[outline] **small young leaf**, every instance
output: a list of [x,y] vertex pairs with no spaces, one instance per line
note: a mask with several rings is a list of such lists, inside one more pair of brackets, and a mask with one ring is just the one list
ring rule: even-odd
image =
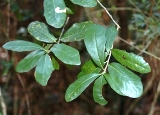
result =
[[86,22],[76,23],[72,25],[72,27],[67,30],[64,34],[61,39],[61,41],[66,42],[68,42],[79,41],[83,39],[84,32],[85,33],[91,25],[93,25],[93,23],[89,21]]
[[84,42],[88,52],[92,58],[95,63],[100,67],[102,68],[104,66],[105,56],[105,45],[107,41],[106,37],[105,33],[106,35],[106,28],[100,25],[95,24],[91,26],[90,27],[85,33],[84,36]]
[[53,57],[52,58],[53,67],[57,70],[59,70],[60,66],[56,59]]
[[128,53],[125,51],[117,49],[112,49],[112,54],[116,60],[122,64],[123,65],[124,65],[133,70],[141,73],[147,73],[151,71],[149,64],[145,62],[145,60],[140,56],[136,55],[132,53]]
[[66,18],[66,7],[64,1],[65,0],[44,0],[44,15],[48,24],[56,28],[60,28],[64,25]]
[[87,74],[92,73],[96,68],[96,67],[92,61],[93,60],[88,60],[90,61],[84,62],[86,63],[82,66],[81,71],[85,72]]
[[65,96],[65,100],[68,102],[72,101],[73,100],[79,96],[93,81],[100,75],[98,74],[94,73],[92,74],[88,74],[78,79],[69,86],[66,92]]
[[102,91],[103,85],[105,85],[107,83],[105,79],[104,80],[104,76],[100,76],[97,80],[96,78],[93,88],[93,95],[94,101],[102,105],[106,105],[108,102],[104,99],[102,95]]
[[71,0],[71,2],[73,2],[75,4],[85,7],[95,7],[97,4],[96,0]]
[[40,50],[35,50],[37,51],[34,51],[29,54],[17,64],[16,69],[16,71],[22,73],[23,72],[27,72],[36,66],[41,57],[45,54],[45,52]]
[[43,56],[42,57],[39,61],[36,67],[35,72],[35,78],[37,82],[43,86],[46,86],[49,78],[50,78],[51,74],[53,71],[54,70],[50,56],[47,54]]
[[121,65],[117,63],[111,63],[110,65],[109,63],[108,69],[110,77],[106,77],[107,80],[112,89],[116,92],[121,95],[127,96],[132,98],[136,98],[141,96],[143,92],[143,87],[140,77],[137,76],[137,75],[130,71],[128,69]]
[[106,51],[109,52],[117,35],[118,33],[117,29],[113,26],[111,26],[107,28],[106,33],[107,42],[106,43]]
[[5,44],[3,46],[4,49],[10,50],[18,52],[30,51],[35,50],[42,50],[40,49],[44,50],[42,49],[44,48],[39,45],[31,42],[20,40],[15,40],[17,41],[12,41],[8,42]]
[[44,42],[51,43],[56,42],[56,38],[51,34],[50,34],[48,29],[46,25],[42,22],[34,21],[36,22],[31,22],[28,27],[28,32],[38,40]]
[[73,65],[80,65],[81,61],[80,63],[80,56],[78,50],[75,49],[71,47],[64,44],[54,44],[52,48],[51,49],[51,50],[57,58],[66,64]]

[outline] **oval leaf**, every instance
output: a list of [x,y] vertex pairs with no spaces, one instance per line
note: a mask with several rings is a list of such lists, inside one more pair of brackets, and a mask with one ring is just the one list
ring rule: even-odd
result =
[[48,54],[47,54],[43,56],[42,57],[39,61],[36,67],[35,72],[35,78],[37,82],[43,86],[46,86],[49,78],[50,78],[51,74],[52,73],[54,69],[52,63],[52,62]]
[[106,51],[109,52],[116,37],[118,33],[117,28],[116,30],[115,26],[109,26],[106,31],[106,36],[107,40],[106,45]]
[[79,41],[83,39],[84,32],[85,33],[91,25],[93,25],[93,23],[89,21],[86,22],[78,23],[73,24],[72,27],[67,30],[63,36],[62,35],[61,41],[66,42],[68,42]]
[[75,49],[71,47],[64,44],[55,44],[51,49],[51,50],[57,58],[66,64],[73,65],[80,65],[81,61],[80,63],[80,56],[78,50]]
[[109,74],[104,74],[104,76],[111,88],[117,93],[121,95],[126,96],[126,95],[122,93],[124,92],[121,92],[120,88],[116,86],[118,85],[115,84],[118,84],[114,82]]
[[22,73],[23,72],[27,72],[36,66],[41,57],[46,53],[43,51],[38,51],[40,50],[36,51],[38,50],[34,51],[29,54],[17,64],[16,69],[16,71]]
[[39,45],[31,42],[20,40],[15,40],[17,41],[12,41],[8,42],[5,44],[3,46],[4,50],[5,49],[14,51],[19,52],[27,51],[38,50],[42,49],[43,51],[43,47],[42,47]]
[[102,68],[104,66],[105,56],[105,45],[107,40],[105,34],[106,32],[106,28],[100,25],[95,24],[89,27],[91,28],[87,29],[89,30],[85,32],[84,37],[84,42],[88,52],[92,58],[95,63],[100,67]]
[[148,63],[146,63],[144,59],[140,56],[136,55],[132,53],[128,53],[125,51],[117,49],[112,49],[112,54],[117,61],[119,62],[123,65],[124,65],[133,70],[141,73],[147,73],[151,71],[151,69]]
[[65,0],[44,0],[44,15],[48,24],[56,28],[60,28],[64,25],[66,18],[66,7],[64,1]]
[[102,105],[106,105],[108,102],[104,99],[102,95],[102,91],[103,85],[105,85],[107,83],[105,79],[104,80],[104,76],[100,76],[97,80],[96,78],[93,88],[93,95],[94,101]]
[[79,96],[93,81],[99,76],[99,74],[93,73],[94,74],[89,74],[82,77],[78,79],[69,86],[66,92],[65,96],[65,100],[68,102],[72,101],[73,100]]
[[71,0],[73,3],[84,7],[93,7],[97,5],[97,4],[96,0]]
[[56,38],[51,34],[50,34],[48,29],[46,25],[42,22],[35,21],[35,22],[30,23],[28,27],[28,32],[38,40],[44,42],[51,43],[56,42]]
[[[128,69],[121,65],[117,63],[110,63],[108,69],[110,77],[107,77],[107,80],[111,87],[114,91],[121,95],[124,95],[132,98],[136,98],[141,96],[143,92],[143,88],[142,83],[140,77],[137,76],[137,75],[130,71]],[[114,84],[114,85],[110,85],[112,84]]]

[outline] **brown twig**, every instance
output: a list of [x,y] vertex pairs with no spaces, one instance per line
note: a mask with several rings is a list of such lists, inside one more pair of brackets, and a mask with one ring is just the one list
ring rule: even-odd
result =
[[160,60],[160,58],[153,54],[146,51],[144,51],[131,44],[127,41],[119,37],[116,37],[127,44],[131,46],[137,50],[150,56],[154,57],[156,59]]
[[157,89],[157,92],[155,93],[153,102],[152,102],[150,111],[148,115],[154,115],[155,106],[160,92],[160,81],[159,81]]
[[28,110],[28,115],[31,115],[31,110],[30,106],[29,97],[27,93],[26,94],[26,89],[23,81],[20,75],[20,74],[17,73],[17,76],[23,88],[25,95],[26,103]]

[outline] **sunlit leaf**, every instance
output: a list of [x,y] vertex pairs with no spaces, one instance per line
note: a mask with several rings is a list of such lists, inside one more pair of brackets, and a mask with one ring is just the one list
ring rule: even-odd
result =
[[125,51],[117,49],[112,49],[112,54],[117,61],[119,62],[123,65],[124,65],[133,70],[141,73],[147,73],[151,71],[149,64],[146,62],[145,61],[141,56],[136,55],[132,53],[128,53]]
[[16,69],[16,71],[22,73],[23,72],[27,72],[36,66],[40,59],[45,53],[46,52],[42,51],[37,50],[35,51],[34,51],[29,54],[17,64]]
[[83,39],[83,36],[84,34],[88,29],[92,24],[93,26],[93,23],[89,21],[86,22],[76,23],[72,25],[72,27],[67,30],[64,34],[61,39],[61,41],[66,42],[81,41],[79,40]]
[[104,80],[104,76],[100,76],[97,80],[96,78],[93,88],[93,95],[94,101],[102,105],[106,105],[108,102],[104,99],[102,95],[102,91],[103,85],[105,85],[107,83],[105,79]]
[[34,21],[36,22],[31,22],[28,27],[28,32],[38,40],[44,42],[51,43],[56,42],[56,38],[51,34],[50,34],[48,29],[46,25],[42,22]]
[[94,74],[89,74],[82,77],[76,80],[76,81],[71,84],[70,85],[67,90],[65,95],[65,99],[68,103],[69,102],[73,100],[79,96],[93,81],[99,76],[99,74],[93,73]]
[[121,65],[117,63],[111,63],[111,65],[110,63],[108,67],[109,75],[111,75],[106,77],[107,81],[111,87],[114,91],[121,95],[127,96],[132,98],[136,98],[141,96],[143,92],[143,87],[140,77],[137,76],[137,75],[130,71],[128,69]]
[[65,6],[64,0],[44,0],[44,15],[48,24],[56,28],[60,28],[64,25],[66,18],[66,4]]
[[97,4],[96,0],[71,0],[73,3],[84,7],[93,7],[97,5]]
[[51,75],[51,74],[53,71],[54,70],[51,59],[47,53],[46,55],[42,56],[42,57],[39,61],[36,67],[35,72],[35,78],[37,82],[43,86],[46,86],[49,79]]
[[64,44],[54,44],[52,48],[51,49],[51,50],[57,58],[66,64],[73,65],[80,65],[81,61],[80,63],[80,56],[78,50],[75,49],[71,47]]
[[42,47],[39,45],[31,42],[20,40],[15,40],[17,41],[12,41],[8,42],[5,44],[3,46],[4,49],[10,50],[18,52],[30,51],[34,50],[38,50],[42,49],[43,51],[43,47]]

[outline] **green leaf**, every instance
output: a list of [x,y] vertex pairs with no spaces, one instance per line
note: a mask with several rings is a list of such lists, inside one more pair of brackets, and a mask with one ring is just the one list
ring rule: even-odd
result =
[[71,0],[71,2],[73,2],[75,4],[85,7],[93,7],[97,5],[97,4],[96,0]]
[[148,63],[146,63],[144,59],[140,56],[136,55],[132,53],[128,53],[125,51],[117,49],[112,49],[112,54],[117,61],[119,62],[123,65],[124,65],[133,70],[141,73],[147,73],[151,71],[151,69]]
[[84,76],[88,74],[94,73],[98,73],[102,70],[101,69],[96,67],[93,62],[92,60],[88,60],[88,61],[84,63],[84,64],[81,68],[81,72],[78,74],[77,78],[83,77]]
[[117,29],[113,26],[111,26],[107,28],[106,33],[107,42],[106,43],[106,51],[109,52],[112,47],[114,41],[118,33]]
[[92,58],[95,63],[100,67],[102,68],[104,66],[105,56],[105,45],[107,40],[105,34],[106,32],[106,28],[100,25],[95,24],[89,27],[91,28],[87,29],[89,30],[85,32],[84,37],[84,42],[88,52]]
[[85,72],[87,74],[92,73],[96,68],[96,67],[92,61],[93,60],[88,60],[90,61],[84,62],[86,63],[82,66],[81,71]]
[[66,4],[65,6],[64,0],[44,0],[44,15],[48,24],[56,28],[60,28],[64,25],[66,18]]
[[114,80],[112,80],[111,76],[108,74],[104,74],[104,76],[106,79],[111,88],[117,93],[121,95],[126,96],[126,95],[122,93],[124,92],[121,92],[121,91],[117,84]]
[[85,33],[91,25],[93,25],[93,23],[89,21],[86,22],[76,23],[72,25],[72,27],[67,30],[64,34],[61,39],[61,41],[66,42],[68,42],[79,41],[83,39],[84,32]]
[[112,89],[116,92],[121,95],[127,96],[132,98],[136,98],[141,96],[143,92],[143,87],[140,77],[137,76],[137,75],[130,71],[128,69],[121,65],[117,63],[111,63],[110,65],[109,63],[108,69],[110,76],[106,77],[107,80]]
[[94,101],[102,105],[106,105],[108,102],[104,99],[102,95],[102,91],[103,85],[105,85],[107,83],[105,79],[104,80],[104,76],[100,76],[97,80],[96,78],[93,88],[93,95]]
[[72,101],[73,100],[79,96],[93,81],[99,76],[99,74],[93,73],[94,74],[89,74],[82,77],[78,79],[69,86],[66,92],[65,96],[65,100],[68,102]]
[[35,72],[35,78],[37,82],[43,86],[46,86],[49,78],[50,78],[52,71],[53,73],[54,68],[52,64],[52,62],[50,56],[47,54],[43,56],[39,61],[36,67]]
[[35,21],[35,22],[30,23],[28,27],[28,32],[38,40],[44,42],[51,43],[56,42],[56,38],[51,34],[50,34],[47,26],[42,22]]
[[57,58],[66,64],[73,65],[80,65],[81,61],[80,63],[80,56],[78,50],[75,49],[71,47],[64,44],[54,44],[52,48],[51,49],[51,50]]
[[42,49],[43,51],[43,47],[42,47],[39,45],[31,42],[20,40],[15,40],[17,41],[12,41],[8,42],[5,44],[3,46],[4,49],[10,50],[18,52],[30,51],[34,50],[38,50]]
[[53,57],[52,56],[52,61],[53,67],[57,70],[59,70],[60,66],[56,59]]
[[36,66],[40,59],[45,53],[46,52],[39,50],[35,50],[37,51],[34,51],[29,54],[17,64],[16,69],[16,71],[22,73],[23,72],[27,72]]

